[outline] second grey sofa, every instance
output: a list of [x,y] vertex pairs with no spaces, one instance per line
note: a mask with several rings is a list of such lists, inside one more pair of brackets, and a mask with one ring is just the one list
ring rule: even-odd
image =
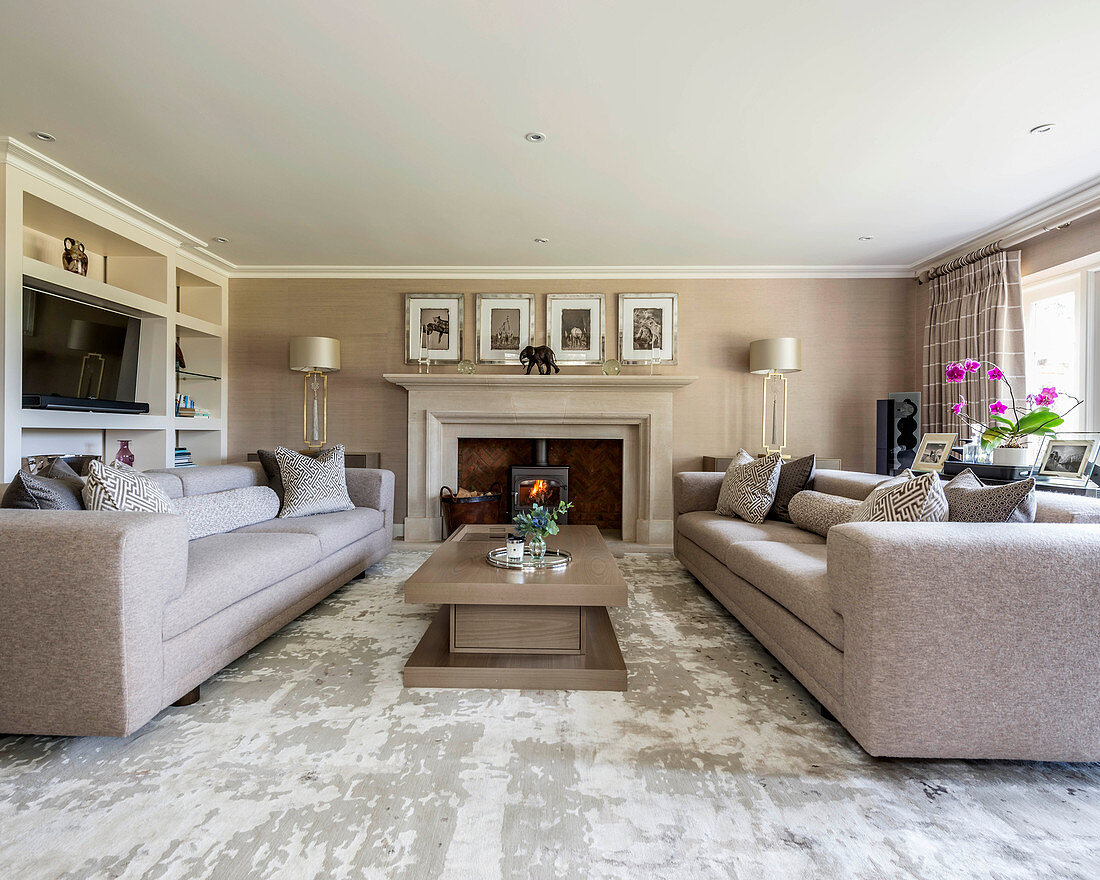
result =
[[[1100,501],[1040,491],[1036,524],[906,523],[854,523],[832,527],[826,539],[788,523],[771,521],[755,525],[714,512],[724,474],[693,472],[675,475],[675,553],[696,578],[837,718],[869,753],[876,756],[1100,761],[1100,533]],[[837,471],[818,471],[814,490],[861,500],[885,477]]]
[[[127,736],[215,673],[386,555],[392,547],[394,475],[386,470],[346,469],[347,483],[354,510],[296,518],[275,519],[188,541],[188,524],[182,516],[166,514],[0,510],[0,669],[0,733]],[[148,472],[174,499],[268,484],[259,463]]]

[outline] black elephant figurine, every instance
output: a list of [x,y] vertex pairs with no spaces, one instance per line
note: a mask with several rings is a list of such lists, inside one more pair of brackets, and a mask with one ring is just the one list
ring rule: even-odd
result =
[[533,366],[537,366],[540,375],[549,374],[551,369],[556,373],[561,372],[556,362],[554,351],[548,346],[527,346],[520,353],[519,358],[522,366],[526,367],[526,374],[530,374]]

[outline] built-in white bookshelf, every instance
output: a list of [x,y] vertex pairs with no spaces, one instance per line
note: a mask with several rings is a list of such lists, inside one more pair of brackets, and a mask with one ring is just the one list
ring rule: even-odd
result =
[[[227,347],[228,281],[206,258],[187,249],[198,240],[14,141],[0,139],[0,223],[2,299],[0,349],[3,430],[0,434],[1,481],[11,480],[24,456],[60,453],[93,453],[112,459],[121,440],[129,440],[139,469],[173,466],[176,446],[189,448],[196,465],[224,462],[227,451]],[[76,299],[141,318],[136,398],[150,405],[150,413],[140,415],[22,409],[23,288],[25,283],[47,291],[61,290]],[[66,236],[83,242],[89,259],[87,277],[65,270],[62,258]],[[176,415],[175,399],[182,391],[210,413],[210,418],[187,418]],[[185,357],[186,369],[177,369],[176,344]]]

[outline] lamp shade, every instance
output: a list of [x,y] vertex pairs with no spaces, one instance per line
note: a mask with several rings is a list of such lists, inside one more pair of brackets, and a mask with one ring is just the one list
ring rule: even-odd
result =
[[769,373],[773,371],[781,373],[796,372],[802,370],[801,357],[801,338],[783,337],[758,340],[751,342],[749,348],[749,372],[759,374]]
[[314,370],[322,372],[332,372],[339,371],[341,367],[340,344],[338,339],[326,337],[292,337],[290,341],[289,354],[289,365],[292,370],[304,372]]

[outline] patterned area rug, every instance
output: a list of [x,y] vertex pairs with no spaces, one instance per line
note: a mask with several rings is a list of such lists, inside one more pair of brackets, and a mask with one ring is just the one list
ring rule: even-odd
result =
[[629,691],[624,694],[469,690],[402,690],[400,669],[427,624],[432,609],[403,605],[400,585],[426,555],[401,550],[205,684],[200,704],[166,711],[128,740],[0,737],[0,877],[22,880],[41,878],[456,878],[631,878],[891,878],[1081,878],[1100,877],[1100,765],[887,761],[868,758],[838,725],[821,719],[804,690],[669,556],[629,555],[619,561],[632,588],[631,606],[612,613],[630,672]]

